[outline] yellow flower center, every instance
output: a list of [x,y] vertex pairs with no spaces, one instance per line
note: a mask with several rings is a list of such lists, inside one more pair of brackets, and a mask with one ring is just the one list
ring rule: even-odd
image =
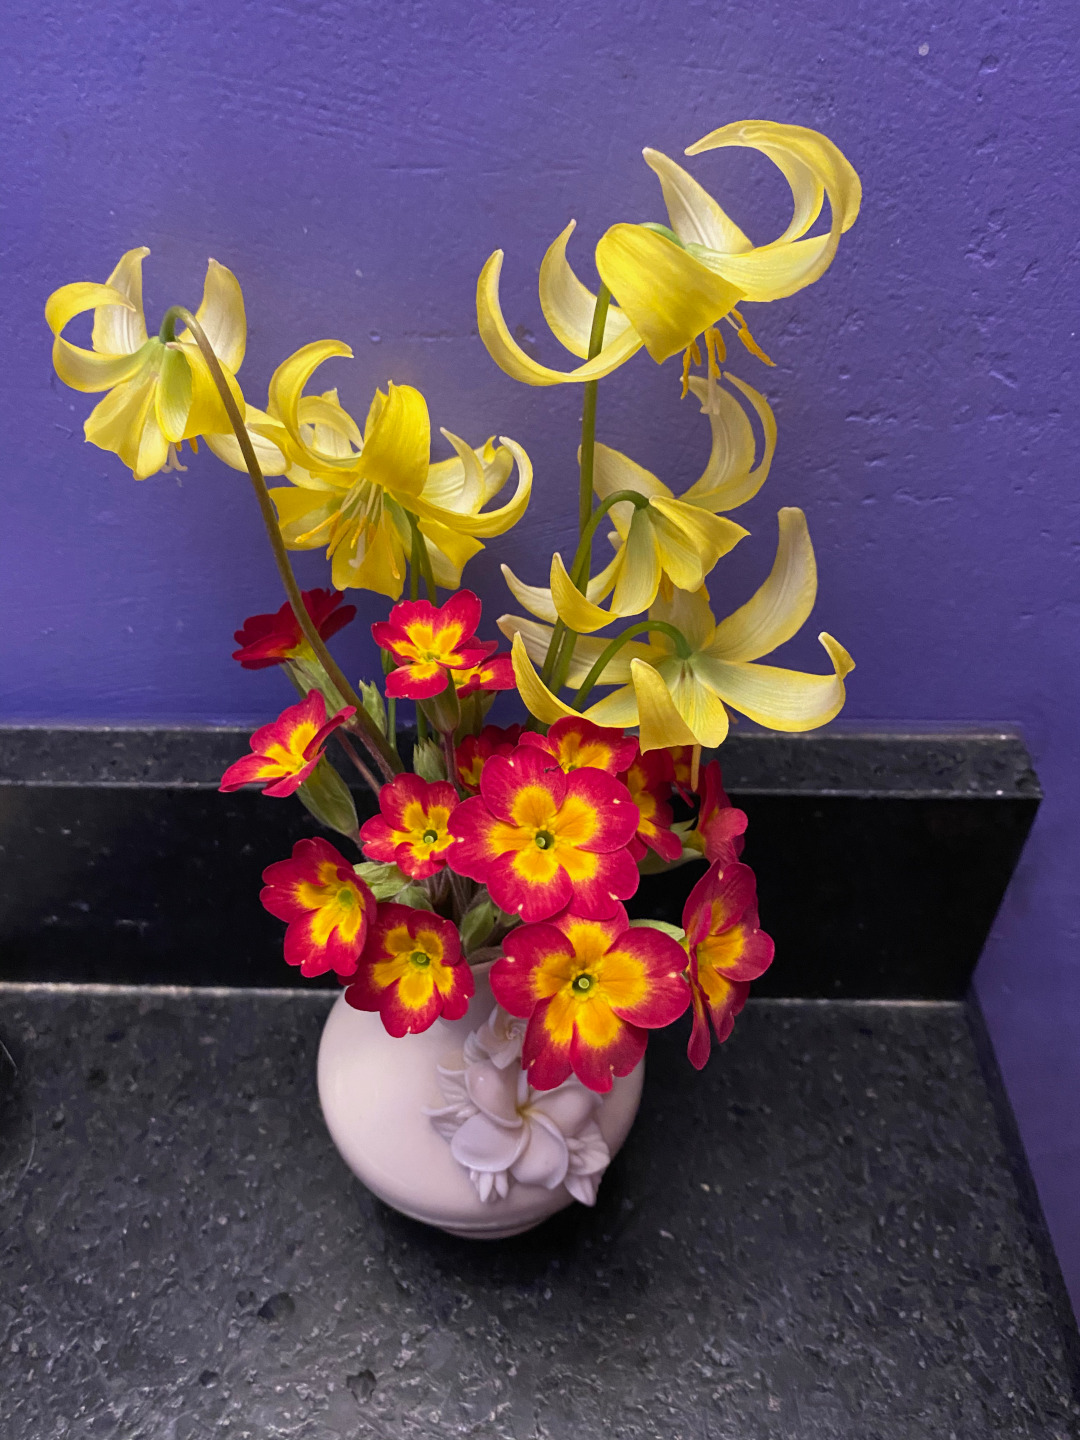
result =
[[440,838],[438,831],[432,829],[428,829],[423,832],[422,839],[424,843],[429,845],[433,844]]
[[552,847],[555,842],[555,838],[548,830],[539,830],[534,837],[534,842],[537,847],[542,850],[546,850]]
[[572,990],[580,995],[584,995],[592,989],[596,982],[594,977],[587,973],[581,973],[575,977],[571,985]]
[[418,968],[427,968],[431,963],[431,958],[425,951],[419,950],[414,950],[410,956],[411,963]]

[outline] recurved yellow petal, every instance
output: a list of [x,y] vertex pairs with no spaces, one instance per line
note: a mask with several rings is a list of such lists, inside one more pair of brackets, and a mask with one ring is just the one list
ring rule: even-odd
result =
[[467,562],[484,548],[482,542],[431,519],[420,517],[417,523],[421,533],[429,543],[427,547],[433,566],[433,577],[438,584],[449,590],[460,587],[462,571]]
[[51,294],[45,306],[45,317],[54,335],[53,362],[59,378],[72,388],[85,393],[106,390],[132,377],[143,367],[147,357],[142,348],[132,354],[102,354],[76,346],[63,339],[61,332],[68,322],[78,314],[100,307],[132,309],[132,304],[121,292],[110,286],[87,282],[76,282],[62,287]]
[[92,337],[92,349],[104,355],[134,354],[147,341],[142,295],[142,261],[151,253],[147,247],[139,247],[125,252],[105,283],[130,302],[126,305],[105,305],[95,309]]
[[[434,519],[475,538],[489,539],[504,534],[522,518],[529,504],[533,475],[531,460],[523,448],[509,437],[501,436],[500,441],[501,453],[506,453],[517,466],[518,480],[514,494],[506,504],[492,511],[460,512],[455,508],[444,509],[428,503],[426,489],[415,502],[416,513],[423,515],[428,514]],[[482,492],[481,501],[486,497]],[[488,489],[485,482],[484,491]]]
[[[512,642],[515,635],[520,635],[530,658],[535,665],[542,665],[546,657],[552,636],[552,627],[514,615],[502,615],[497,622],[497,626],[506,638]],[[646,644],[630,641],[621,648],[605,668],[602,684],[626,685],[630,678],[630,662],[634,657],[648,660],[663,659],[663,653]],[[606,638],[580,636],[577,640],[567,677],[567,686],[577,689],[609,643]]]
[[[648,512],[660,567],[678,589],[697,591],[720,558],[731,551],[749,532],[735,522],[679,500],[658,497],[649,503]],[[647,604],[656,596],[654,591]]]
[[528,654],[521,634],[514,634],[511,652],[518,691],[528,710],[543,723],[551,724],[560,718],[577,714],[573,709],[560,700],[551,692],[538,675]]
[[599,630],[610,624],[615,616],[592,602],[577,589],[566,570],[560,554],[556,553],[552,558],[550,574],[551,589],[550,594],[555,613],[569,628],[580,635],[587,635]]
[[666,682],[653,666],[640,660],[631,662],[632,682],[636,700],[640,732],[640,747],[643,752],[672,746],[702,743],[680,714],[673,701]]
[[596,247],[597,269],[654,360],[659,363],[687,348],[694,338],[727,314],[743,297],[744,291],[667,237],[641,225],[618,224],[609,228]]
[[316,368],[331,357],[352,357],[352,349],[341,341],[325,340],[306,345],[285,360],[273,373],[269,387],[269,409],[271,414],[282,422],[307,468],[336,470],[355,469],[355,457],[323,456],[313,451],[301,434],[299,407],[304,388]]
[[273,488],[268,492],[275,505],[282,535],[289,548],[296,549],[324,548],[327,543],[327,530],[318,528],[340,509],[340,497],[331,491],[306,489],[298,486]]
[[186,355],[177,345],[166,345],[162,353],[159,374],[159,381],[155,394],[155,408],[157,421],[166,440],[172,443],[178,442],[184,437],[192,404],[192,376]]
[[421,393],[411,385],[388,385],[387,399],[365,439],[359,462],[363,475],[391,494],[401,498],[418,497],[423,489],[430,459],[430,423],[427,405]]
[[[854,223],[861,201],[861,187],[857,174],[840,150],[825,136],[807,128],[762,121],[745,121],[719,128],[686,149],[688,156],[730,146],[755,148],[772,160],[786,177],[793,194],[793,215],[784,232],[772,243],[737,254],[690,243],[688,248],[706,265],[740,287],[749,301],[769,301],[789,295],[818,279],[833,261],[840,235]],[[831,218],[828,234],[802,239],[820,212],[823,194],[829,198]]]
[[[573,219],[549,247],[540,268],[539,281],[540,302],[546,321],[556,337],[571,353],[584,360],[588,357],[592,323],[596,297],[577,277],[566,258],[567,243],[576,226]],[[604,345],[609,344],[629,329],[629,321],[615,306],[609,306],[605,322]]]
[[796,507],[785,507],[778,512],[779,538],[774,564],[768,577],[751,599],[717,625],[706,651],[713,658],[729,661],[751,661],[769,653],[795,635],[811,613],[816,598],[817,578],[815,557],[804,514]]
[[823,631],[818,637],[833,664],[834,674],[829,676],[812,675],[761,664],[722,661],[708,656],[695,656],[695,666],[701,677],[717,695],[734,708],[763,726],[784,732],[801,732],[824,725],[838,714],[845,701],[844,679],[855,666],[845,648]]
[[611,613],[620,616],[637,614],[647,609],[655,598],[660,584],[661,566],[656,538],[652,523],[652,504],[648,508],[635,510],[619,556],[611,602]]
[[[187,363],[191,377],[191,403],[184,431],[184,438],[210,433],[221,434],[232,430],[231,422],[214,378],[204,357],[194,342],[183,344],[176,340],[167,350],[179,349]],[[245,414],[246,403],[239,385],[229,368],[222,365],[224,379],[240,414]]]
[[[263,476],[275,476],[284,474],[290,464],[284,450],[288,442],[287,432],[265,412],[249,404],[245,408],[245,421]],[[221,434],[208,433],[203,437],[211,451],[224,463],[237,470],[246,471],[246,466],[238,441],[231,430]],[[277,443],[270,436],[279,436]],[[260,430],[252,429],[257,424]]]
[[711,249],[733,254],[751,250],[752,243],[715,200],[688,172],[662,153],[646,147],[642,153],[646,162],[659,178],[672,229],[684,243],[695,242]]
[[732,385],[746,397],[761,423],[764,444],[760,462],[754,467],[756,449],[753,431],[745,412],[734,396],[717,385],[710,399],[715,409],[705,410],[708,388],[707,382],[698,376],[690,377],[689,384],[708,416],[712,430],[712,442],[709,459],[701,476],[681,498],[686,502],[714,512],[733,509],[751,499],[761,488],[768,476],[776,447],[777,433],[775,418],[768,402],[762,394],[733,374],[724,371],[721,379]]
[[480,335],[491,356],[504,372],[523,383],[538,386],[586,382],[600,379],[622,365],[641,347],[642,339],[629,327],[603,348],[597,356],[567,373],[547,367],[532,359],[515,341],[503,317],[499,300],[499,284],[503,255],[501,250],[493,253],[481,271],[477,286],[477,316]]
[[146,367],[130,379],[115,386],[92,410],[83,427],[86,440],[116,454],[132,471],[135,479],[143,479],[157,472],[166,463],[169,445],[158,424],[154,411],[157,372],[155,367]]
[[[206,335],[215,353],[225,366],[234,372],[239,369],[246,351],[246,316],[241,288],[233,272],[215,260],[210,258],[204,283],[203,296],[195,317]],[[184,342],[192,338],[189,331],[185,330],[179,338]]]

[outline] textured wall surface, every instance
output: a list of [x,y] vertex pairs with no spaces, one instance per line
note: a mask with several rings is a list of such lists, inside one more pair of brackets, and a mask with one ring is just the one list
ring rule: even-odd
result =
[[[52,287],[75,278],[103,279],[123,249],[146,243],[150,323],[173,300],[196,301],[208,254],[237,271],[249,302],[250,347],[240,379],[258,400],[274,365],[296,345],[331,334],[352,342],[357,358],[324,371],[361,414],[376,383],[417,383],[440,423],[476,441],[495,430],[521,440],[538,465],[534,509],[500,552],[528,580],[572,529],[577,393],[525,390],[494,370],[475,335],[472,284],[486,254],[504,245],[507,319],[545,348],[534,285],[545,244],[574,215],[585,273],[590,242],[613,220],[662,218],[658,187],[637,153],[647,143],[673,155],[717,124],[757,115],[823,128],[849,154],[865,181],[865,210],[828,275],[813,289],[751,317],[778,369],[736,363],[775,403],[781,442],[770,484],[740,515],[754,535],[713,579],[717,604],[738,603],[770,565],[778,504],[803,505],[823,564],[818,617],[857,657],[848,713],[855,720],[1016,720],[1024,725],[1049,797],[980,971],[980,991],[1065,1269],[1080,1295],[1080,1002],[1077,749],[1080,504],[1071,409],[1075,323],[1076,10],[1047,0],[972,0],[962,8],[918,3],[691,4],[674,0],[574,7],[296,0],[140,5],[11,1],[0,72],[5,340],[0,396],[3,625],[0,718],[232,719],[262,716],[286,696],[279,675],[242,675],[228,659],[231,630],[246,613],[278,605],[277,586],[245,480],[203,455],[183,474],[135,484],[114,459],[82,444],[87,401],[53,379],[40,307]],[[678,401],[674,373],[640,356],[603,388],[599,432],[682,489],[705,458],[705,421]],[[756,240],[784,223],[784,187],[764,160],[729,152],[693,164]],[[499,612],[505,596],[490,551],[474,562],[468,578]],[[369,658],[357,626],[339,650],[355,670]],[[789,646],[793,663],[816,661],[812,640]]]

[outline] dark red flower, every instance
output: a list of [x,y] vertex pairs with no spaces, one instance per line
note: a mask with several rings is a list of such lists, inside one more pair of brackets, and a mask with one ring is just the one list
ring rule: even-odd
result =
[[[231,655],[243,668],[255,670],[278,665],[295,656],[305,645],[304,637],[290,604],[286,602],[276,613],[250,616],[245,620],[241,629],[235,632],[234,638],[240,648]],[[335,590],[318,588],[301,593],[304,604],[321,639],[328,640],[356,617],[356,605],[340,605],[344,595]]]

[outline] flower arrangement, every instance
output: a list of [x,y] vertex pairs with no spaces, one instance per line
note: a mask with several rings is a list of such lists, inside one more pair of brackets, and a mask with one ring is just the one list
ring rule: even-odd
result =
[[[308,388],[323,362],[353,353],[338,339],[308,343],[276,368],[264,410],[248,402],[237,379],[247,343],[243,293],[232,271],[211,259],[199,309],[170,308],[152,337],[141,306],[143,247],[126,252],[106,282],[61,286],[46,304],[57,374],[76,390],[105,393],[85,422],[86,440],[116,453],[137,479],[182,468],[183,445],[204,442],[225,465],[248,473],[288,598],[277,612],[250,616],[236,633],[235,659],[247,670],[283,666],[300,698],[259,730],[221,779],[222,791],[257,785],[268,799],[294,795],[354,852],[308,837],[265,872],[262,904],[285,924],[284,957],[307,977],[334,971],[350,1006],[377,1014],[391,1036],[407,1036],[467,1013],[477,964],[493,961],[489,979],[499,1009],[472,1037],[461,1065],[441,1071],[447,1104],[430,1115],[460,1149],[485,1197],[528,1174],[541,1145],[561,1141],[559,1172],[572,1193],[591,1199],[604,1148],[592,1116],[598,1098],[642,1061],[649,1033],[692,1011],[689,1059],[698,1068],[730,1033],[752,982],[771,964],[774,946],[759,924],[754,873],[740,858],[747,817],[727,800],[718,763],[701,755],[725,740],[732,711],[773,729],[798,732],[826,724],[843,706],[851,658],[823,632],[828,674],[807,674],[759,663],[806,622],[816,597],[815,558],[802,511],[781,508],[775,561],[766,582],[735,611],[717,622],[706,586],[711,570],[749,533],[730,516],[766,483],[777,435],[765,395],[726,367],[725,329],[758,364],[771,365],[740,307],[783,300],[821,277],[859,211],[860,181],[837,147],[812,129],[754,121],[720,127],[685,152],[749,146],[778,166],[792,190],[792,221],[776,240],[756,247],[689,172],[653,149],[643,155],[661,183],[667,223],[614,223],[595,245],[596,293],[579,280],[566,257],[574,221],[550,243],[539,270],[540,305],[553,335],[578,364],[554,369],[520,348],[500,310],[501,250],[483,265],[475,292],[479,333],[494,363],[523,385],[583,387],[576,546],[568,564],[556,552],[542,584],[502,571],[520,610],[497,620],[510,651],[481,636],[481,601],[461,583],[466,563],[524,516],[533,484],[529,454],[509,436],[474,444],[444,429],[451,456],[433,461],[428,406],[416,387],[386,382],[359,420],[332,389]],[[657,365],[678,357],[680,391],[711,430],[705,471],[683,492],[596,436],[599,383],[643,349]],[[344,592],[368,589],[393,603],[371,627],[384,674],[352,685],[327,645],[358,613]],[[627,918],[640,876],[690,860],[706,863],[678,927]],[[324,549],[333,587],[300,592],[288,552]],[[360,824],[352,792],[327,756],[333,745],[371,788],[379,810]],[[505,728],[485,723],[497,693],[516,689],[529,717]],[[399,740],[399,705],[415,708],[416,739],[407,768]],[[65,338],[69,321],[92,311],[91,349]],[[469,1064],[487,1068],[486,1100],[463,1080]],[[614,552],[605,564],[593,559],[602,528]],[[829,228],[811,235],[827,197]]]

